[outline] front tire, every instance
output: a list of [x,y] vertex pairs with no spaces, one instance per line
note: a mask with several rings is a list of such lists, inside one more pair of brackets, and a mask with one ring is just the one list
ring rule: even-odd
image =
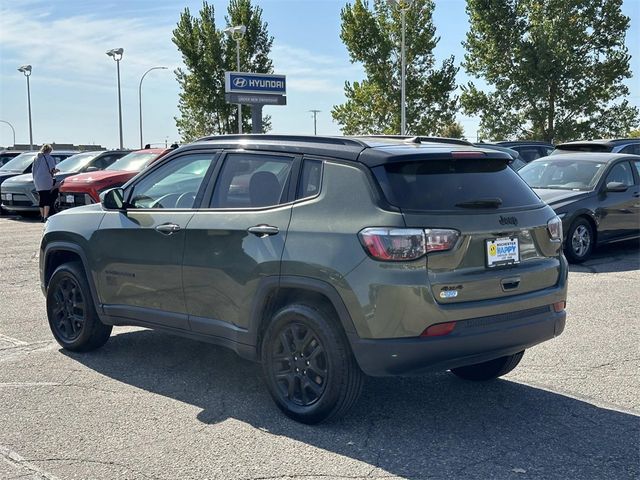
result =
[[477,381],[483,381],[492,380],[502,376],[512,371],[519,363],[524,355],[524,351],[515,354],[502,357],[487,362],[451,369],[451,372],[458,377],[466,380]]
[[100,320],[95,309],[90,289],[82,265],[76,261],[60,265],[55,271],[47,287],[47,313],[49,325],[55,339],[64,349],[79,352],[84,352],[94,350],[104,345],[108,340],[112,330],[112,326],[105,325]]
[[593,250],[595,242],[595,238],[593,228],[590,222],[585,218],[580,217],[576,219],[571,225],[568,230],[564,249],[567,259],[572,263],[581,263],[587,260],[590,256]]
[[313,305],[295,304],[284,307],[275,314],[266,330],[262,344],[262,363],[268,389],[277,406],[289,417],[302,423],[313,424],[337,418],[347,412],[357,400],[361,392],[364,379],[364,375],[355,361],[344,332],[331,318],[331,314]]

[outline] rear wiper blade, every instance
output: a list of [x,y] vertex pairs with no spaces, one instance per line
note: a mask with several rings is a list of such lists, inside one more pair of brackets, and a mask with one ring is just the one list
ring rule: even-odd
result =
[[467,208],[498,208],[503,204],[502,199],[498,198],[489,198],[483,199],[473,200],[456,204],[455,205],[456,207]]

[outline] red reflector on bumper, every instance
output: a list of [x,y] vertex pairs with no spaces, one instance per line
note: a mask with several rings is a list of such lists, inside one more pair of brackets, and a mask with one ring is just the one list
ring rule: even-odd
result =
[[421,337],[428,337],[441,336],[446,335],[452,332],[455,328],[456,322],[445,322],[447,323],[442,323],[430,326],[421,334]]
[[559,302],[555,302],[553,305],[554,312],[558,313],[564,311],[566,307],[566,301],[563,301]]

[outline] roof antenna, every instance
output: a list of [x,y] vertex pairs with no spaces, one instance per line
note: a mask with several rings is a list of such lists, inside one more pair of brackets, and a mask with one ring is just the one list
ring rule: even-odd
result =
[[411,137],[404,140],[404,143],[408,143],[421,144],[421,141],[419,137],[417,136],[413,136],[415,137]]

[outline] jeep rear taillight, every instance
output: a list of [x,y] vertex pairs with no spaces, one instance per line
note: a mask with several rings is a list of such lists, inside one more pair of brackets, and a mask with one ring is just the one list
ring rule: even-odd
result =
[[416,229],[373,227],[363,229],[359,234],[360,241],[368,254],[376,260],[389,261],[405,261],[416,260],[430,252],[445,251],[454,247],[459,237],[459,232],[447,229]]

